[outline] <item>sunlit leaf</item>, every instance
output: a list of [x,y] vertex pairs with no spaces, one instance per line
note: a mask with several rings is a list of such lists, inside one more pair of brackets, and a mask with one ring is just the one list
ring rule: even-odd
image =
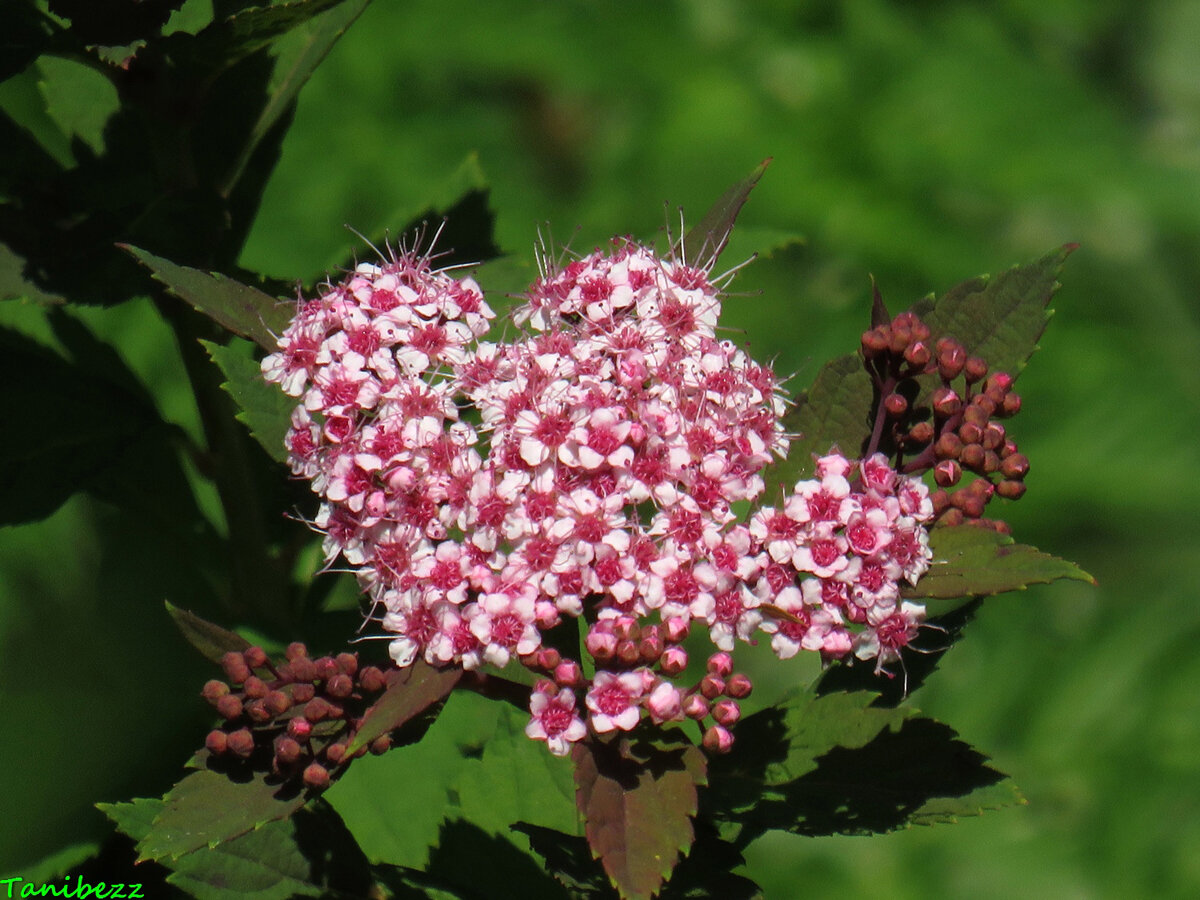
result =
[[915,587],[906,586],[902,592],[909,598],[947,599],[988,596],[1061,579],[1072,579],[1095,584],[1092,577],[1073,563],[1042,552],[1028,545],[1016,544],[1012,538],[989,529],[970,526],[934,528],[929,535],[934,561]]
[[969,353],[982,357],[988,361],[991,371],[1003,371],[1015,377],[1024,369],[1052,315],[1047,306],[1058,286],[1057,278],[1068,255],[1078,247],[1074,244],[1067,244],[1035,262],[1014,267],[994,277],[984,276],[960,284],[935,301],[923,300],[913,307],[931,329],[933,337],[952,336],[962,343]]
[[272,458],[286,464],[288,454],[284,443],[290,424],[290,417],[297,401],[283,393],[276,385],[267,383],[263,378],[259,363],[252,357],[232,346],[225,346],[207,341],[201,341],[213,362],[217,364],[227,379],[221,386],[234,400],[240,409],[236,418],[248,427],[252,436]]
[[654,740],[621,735],[610,742],[591,740],[576,744],[571,754],[576,766],[577,803],[584,818],[588,844],[623,898],[647,898],[656,893],[674,868],[681,853],[686,853],[694,840],[691,818],[697,811],[697,786],[705,781],[706,757],[676,730]]

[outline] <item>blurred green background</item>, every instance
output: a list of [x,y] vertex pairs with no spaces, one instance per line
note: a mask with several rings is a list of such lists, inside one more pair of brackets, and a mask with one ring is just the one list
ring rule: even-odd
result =
[[[857,896],[1087,897],[1200,896],[1200,426],[1200,4],[1194,1],[1012,0],[991,4],[702,0],[637,4],[375,0],[307,86],[242,261],[248,267],[294,281],[336,264],[361,243],[343,224],[369,235],[400,226],[474,159],[490,186],[499,245],[512,255],[490,282],[516,291],[527,277],[538,228],[583,251],[617,232],[652,238],[682,207],[691,220],[764,157],[775,159],[743,212],[729,265],[754,248],[775,248],[736,279],[724,322],[802,389],[828,357],[854,349],[866,321],[872,273],[893,311],[966,278],[1030,260],[1069,240],[1082,244],[1064,268],[1055,319],[1018,387],[1026,406],[1011,428],[1033,465],[1028,496],[1005,512],[1019,539],[1075,560],[1099,579],[1099,588],[1069,582],[993,599],[914,702],[984,751],[1023,788],[1029,804],[960,823],[875,838],[767,838],[750,849],[749,872],[772,898],[838,890]],[[78,497],[47,522],[0,531],[1,703],[22,714],[7,720],[0,870],[105,832],[90,803],[164,791],[205,726],[192,694],[206,675],[161,615],[161,599],[204,608],[204,586],[162,559],[170,540],[150,526],[135,534],[101,502]],[[158,389],[162,408],[191,430],[196,418],[169,333],[145,306],[87,316]],[[34,683],[48,646],[90,676],[89,695]],[[173,733],[162,734],[155,697],[187,708]],[[113,602],[114,593],[145,595],[142,606]],[[131,776],[128,757],[149,761]]]

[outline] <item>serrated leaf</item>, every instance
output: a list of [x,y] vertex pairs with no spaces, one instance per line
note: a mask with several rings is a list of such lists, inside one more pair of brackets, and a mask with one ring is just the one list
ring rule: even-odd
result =
[[251,646],[249,642],[237,634],[207,621],[192,612],[176,607],[168,601],[164,605],[186,640],[190,643],[204,656],[211,661],[219,664],[224,654],[229,651],[240,652]]
[[528,716],[505,704],[499,712],[495,731],[478,760],[469,760],[458,781],[457,789],[459,804],[466,819],[492,833],[505,834],[513,823],[521,821],[573,834],[581,833],[576,809],[572,766],[568,760],[551,755],[543,743],[530,740],[523,731]]
[[140,860],[159,860],[176,859],[204,847],[213,847],[254,830],[268,823],[291,816],[305,804],[309,796],[291,784],[282,786],[261,772],[253,772],[240,781],[218,771],[204,768],[187,775],[165,795],[163,809],[155,819],[150,830],[136,845]]
[[[802,835],[861,834],[883,833],[917,823],[928,824],[979,811],[1006,796],[1006,776],[986,765],[986,757],[969,747],[948,727],[929,718],[905,718],[897,729],[884,728],[867,742],[853,746],[834,745],[813,760],[814,766],[798,778],[782,783],[762,784],[759,795],[740,794],[740,805],[730,813],[728,806],[714,805],[714,814],[727,820],[726,832],[742,846],[768,830],[782,830]],[[713,786],[718,786],[725,773],[713,767]],[[879,712],[870,706],[861,712]]]
[[778,486],[789,492],[795,482],[811,476],[814,469],[814,456],[824,456],[835,446],[849,457],[858,457],[871,431],[871,407],[873,392],[871,380],[857,355],[845,355],[829,362],[819,372],[811,388],[797,399],[796,406],[785,415],[783,424],[786,431],[797,436],[791,443],[787,458],[774,463],[763,472],[767,486],[766,497],[778,496]]
[[193,268],[179,265],[127,244],[118,244],[153,273],[154,277],[176,295],[235,334],[251,339],[269,352],[276,350],[276,336],[286,328],[294,312],[293,308],[254,288],[217,273],[209,274]]
[[904,587],[903,595],[910,598],[946,599],[988,596],[1063,579],[1073,579],[1095,584],[1094,578],[1073,563],[1042,552],[1031,546],[1018,544],[1009,536],[987,529],[971,526],[934,528],[930,533],[930,547],[934,557],[931,566],[914,587]]
[[1026,805],[1027,801],[1014,783],[1007,778],[994,784],[982,786],[963,796],[933,798],[924,804],[915,812],[909,816],[909,825],[953,824],[962,818],[979,816],[985,812],[1016,805]]
[[710,269],[726,247],[738,215],[749,195],[772,160],[768,158],[761,163],[745,178],[731,186],[722,196],[687,233],[680,242],[681,254],[688,265]]
[[238,180],[250,158],[269,132],[289,110],[301,89],[346,30],[366,8],[371,0],[344,0],[336,6],[292,27],[292,32],[275,46],[275,67],[267,89],[267,101],[250,131],[241,153],[227,177],[227,184],[232,184]]
[[288,456],[285,443],[291,415],[297,404],[295,398],[288,397],[276,385],[267,383],[263,378],[260,364],[252,357],[234,347],[201,340],[200,342],[227,379],[221,386],[234,400],[239,408],[236,418],[248,427],[252,436],[275,461],[286,464]]
[[390,669],[386,675],[387,687],[379,699],[366,712],[353,741],[347,746],[347,756],[351,756],[359,749],[370,744],[373,740],[401,726],[433,705],[446,698],[462,676],[462,669],[455,667],[440,669],[434,668],[418,660],[412,665],[403,669]]
[[622,735],[609,742],[590,740],[578,742],[571,753],[576,766],[577,803],[585,821],[585,832],[590,848],[623,898],[649,898],[658,891],[675,866],[681,853],[686,853],[694,839],[691,817],[697,812],[697,786],[705,781],[707,765],[704,755],[675,729],[654,740]]
[[[466,897],[490,897],[511,894],[532,900],[567,900],[567,895],[529,852],[520,849],[504,837],[488,833],[473,823],[454,819],[443,824],[426,872],[444,884],[460,891]],[[464,860],[471,860],[471,865],[464,865]]]
[[1057,277],[1067,257],[1079,245],[1067,244],[1035,262],[1014,267],[994,277],[985,276],[967,281],[955,287],[934,302],[923,301],[912,307],[931,329],[933,337],[952,336],[962,343],[970,353],[987,359],[991,371],[1003,371],[1015,377],[1023,370],[1044,331],[1052,313],[1047,306],[1058,286]]
[[[209,850],[163,861],[173,871],[166,880],[201,900],[234,900],[243,896],[262,900],[282,900],[294,896],[323,896],[330,888],[351,889],[360,896],[369,885],[369,872],[366,861],[331,808],[318,802],[315,809],[306,809],[285,820],[275,821]],[[123,832],[139,842],[152,832],[154,820],[166,810],[164,800],[139,798],[130,803],[96,804]]]

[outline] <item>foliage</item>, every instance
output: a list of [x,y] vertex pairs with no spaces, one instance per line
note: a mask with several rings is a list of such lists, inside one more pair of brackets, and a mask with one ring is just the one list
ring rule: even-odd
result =
[[[68,60],[112,87],[117,103],[102,125],[90,105],[57,107],[50,123],[0,117],[0,132],[8,136],[0,218],[0,282],[9,298],[33,301],[63,353],[9,328],[0,333],[13,373],[12,396],[46,415],[8,460],[4,524],[41,520],[82,490],[139,514],[168,497],[174,528],[189,534],[197,571],[213,569],[212,618],[258,629],[258,644],[279,646],[298,634],[336,643],[345,625],[321,614],[321,590],[304,577],[317,541],[298,524],[273,521],[299,494],[279,466],[290,407],[258,381],[254,347],[271,350],[295,306],[277,281],[240,269],[241,253],[302,85],[364,3],[310,0],[259,8],[216,2],[214,21],[170,29],[175,4],[108,4],[110,16],[73,3],[20,4],[21,51],[5,72],[19,82],[31,60]],[[480,795],[481,768],[505,780],[529,771],[531,746],[506,713],[489,732],[447,739],[432,788],[447,805],[421,840],[426,859],[375,858],[353,824],[362,796],[339,809],[337,790],[283,784],[266,768],[230,771],[203,754],[163,799],[101,805],[120,830],[138,841],[139,855],[170,867],[170,882],[199,897],[234,891],[274,896],[356,893],[373,883],[429,896],[465,896],[478,889],[455,862],[478,853],[527,883],[534,896],[697,896],[712,888],[730,896],[753,896],[758,888],[736,870],[749,843],[771,830],[810,835],[877,833],[969,815],[1020,800],[1011,784],[946,726],[872,692],[834,686],[837,677],[879,680],[862,665],[832,668],[826,680],[740,722],[734,752],[707,760],[690,734],[660,728],[578,745],[572,760],[580,826],[561,814],[541,825],[520,790],[496,811]],[[1065,248],[989,281],[976,279],[913,307],[938,335],[951,334],[1016,376],[1040,338]],[[1078,567],[979,527],[942,528],[933,531],[934,567],[907,596],[965,601],[1060,578],[1090,580]],[[86,304],[114,309],[145,296],[171,328],[195,393],[202,438],[170,423],[147,384],[72,311]],[[788,421],[804,436],[772,478],[785,487],[808,472],[811,453],[866,454],[881,401],[859,357],[849,355],[823,369]],[[412,677],[391,673],[384,694],[355,720],[348,759],[381,737],[418,742],[434,719],[459,674]],[[417,216],[432,227],[445,212],[445,240],[466,259],[485,260],[497,252],[486,190],[476,184]],[[716,261],[763,166],[728,191],[681,244],[687,255]],[[254,643],[173,606],[169,612],[186,637],[214,662]],[[118,464],[135,453],[152,457],[160,468],[140,480]],[[75,414],[64,418],[55,398],[71,396]],[[962,633],[963,617],[941,651]]]

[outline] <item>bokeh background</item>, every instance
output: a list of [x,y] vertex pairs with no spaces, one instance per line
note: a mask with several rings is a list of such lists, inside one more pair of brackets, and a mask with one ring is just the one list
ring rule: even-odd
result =
[[[1027,497],[1005,512],[1019,539],[1078,561],[1100,584],[1064,583],[992,599],[914,702],[984,751],[1021,786],[1029,805],[949,825],[874,838],[767,838],[750,848],[750,872],[772,899],[807,894],[1078,898],[1200,895],[1200,137],[1200,4],[1191,0],[1008,0],[991,4],[700,0],[633,4],[374,0],[307,86],[241,263],[292,280],[335,265],[362,243],[343,224],[369,235],[395,227],[455,186],[480,180],[490,187],[498,244],[509,253],[491,282],[515,291],[527,277],[538,229],[584,252],[614,233],[653,237],[682,210],[692,219],[766,156],[774,160],[745,208],[731,255],[765,252],[735,280],[724,321],[802,389],[828,357],[854,349],[866,321],[872,273],[893,311],[963,279],[1036,258],[1068,240],[1082,244],[1065,266],[1053,322],[1018,387],[1026,403],[1012,429],[1033,465]],[[48,521],[0,532],[0,703],[21,714],[5,718],[0,870],[24,866],[55,851],[83,855],[107,827],[90,803],[165,791],[205,726],[192,696],[206,673],[164,621],[161,600],[204,608],[205,586],[170,566],[170,538],[117,516],[100,501],[78,496]],[[158,390],[163,408],[189,430],[198,427],[174,344],[149,306],[136,304],[88,318]],[[7,410],[6,434],[19,434],[19,411]],[[181,708],[165,727],[161,697]]]

